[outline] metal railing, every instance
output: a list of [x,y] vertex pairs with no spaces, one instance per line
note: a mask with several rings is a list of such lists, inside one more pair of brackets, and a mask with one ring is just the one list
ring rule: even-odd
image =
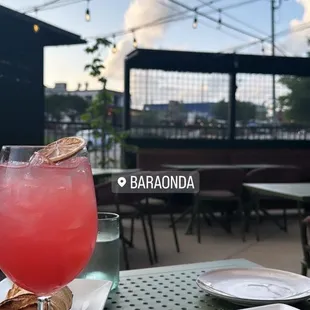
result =
[[[98,137],[94,132],[90,125],[86,123],[58,122],[46,122],[45,129],[45,144],[49,143],[63,137],[77,135],[81,136],[86,140],[90,156],[90,160],[93,167],[100,167],[103,157],[115,160],[104,167],[121,167],[121,145],[117,143],[112,144],[108,151],[104,146],[107,143],[102,143],[102,137]],[[129,137],[136,138],[181,139],[195,139],[218,140],[223,140],[228,139],[228,125],[206,126],[153,126],[137,125],[130,129]],[[302,126],[292,125],[280,126],[263,126],[253,127],[245,126],[236,128],[236,139],[241,140],[310,140],[310,128]]]
[[[106,140],[110,138],[108,137],[102,138],[93,130],[89,124],[81,122],[74,123],[72,122],[61,122],[49,121],[45,123],[45,144],[52,142],[63,137],[73,136],[75,135],[83,137],[86,141],[89,154],[89,157],[92,167],[95,168],[101,167],[103,159],[107,160],[107,158],[114,160],[104,165],[105,168],[117,168],[121,166],[121,147],[119,143],[114,143],[107,149],[106,145],[111,144]],[[103,139],[105,139],[104,144]]]

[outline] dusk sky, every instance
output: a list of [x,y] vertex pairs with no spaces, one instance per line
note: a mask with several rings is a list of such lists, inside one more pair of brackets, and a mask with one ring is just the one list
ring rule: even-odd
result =
[[[86,23],[85,18],[86,1],[54,9],[37,12],[37,18],[87,38],[109,34],[126,28],[130,28],[185,10],[167,0],[92,0],[90,3],[91,21]],[[256,40],[250,37],[222,27],[218,29],[216,24],[198,15],[198,29],[192,29],[194,13],[188,19],[142,30],[135,32],[139,47],[216,52],[223,51],[235,46]],[[69,89],[75,89],[78,83],[89,82],[91,88],[95,88],[99,85],[84,71],[84,67],[91,58],[83,52],[86,46],[55,47],[45,48],[45,85],[51,87],[57,82],[67,82]],[[260,38],[270,35],[270,0],[252,0],[253,3],[244,5],[234,9],[223,9],[226,7],[246,1],[243,0],[215,0],[212,8],[223,8],[222,21],[247,31]],[[286,29],[292,29],[302,23],[310,22],[310,0],[283,0],[281,6],[276,13],[276,32]],[[109,88],[122,89],[122,67],[124,56],[133,49],[132,44],[132,34],[122,37],[116,37],[119,51],[113,55],[109,49],[102,51],[102,55],[106,61]],[[277,44],[286,55],[304,55],[307,50],[307,35],[310,34],[310,29],[285,35],[277,38]],[[23,12],[30,8],[47,2],[47,0],[0,0],[0,4]],[[242,50],[243,53],[261,53],[261,44],[254,45],[254,47]],[[186,5],[194,8],[201,4],[201,0],[180,0]],[[226,13],[251,26],[250,28],[224,15]],[[208,15],[218,20],[219,15],[216,11]],[[212,9],[206,5],[201,11],[209,13]],[[74,0],[59,0],[59,4],[74,2]],[[267,44],[265,48],[267,54],[270,50]],[[210,0],[202,0],[207,4]]]

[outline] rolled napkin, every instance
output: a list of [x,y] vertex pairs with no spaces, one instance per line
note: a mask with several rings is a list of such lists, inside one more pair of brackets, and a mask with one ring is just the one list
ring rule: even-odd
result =
[[[37,296],[30,292],[23,289],[19,287],[14,283],[12,287],[8,292],[5,300],[0,303],[0,310],[37,310]],[[71,290],[67,286],[52,294],[50,300],[50,310],[70,310],[72,306],[73,295]]]

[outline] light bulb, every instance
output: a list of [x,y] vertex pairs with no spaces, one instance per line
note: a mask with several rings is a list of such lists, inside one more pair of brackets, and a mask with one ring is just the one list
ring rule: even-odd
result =
[[197,17],[195,17],[192,25],[193,29],[196,29],[198,25],[198,22]]
[[136,48],[137,48],[138,44],[136,38],[134,38],[133,41],[133,47]]
[[91,18],[90,13],[89,7],[88,9],[87,7],[85,14],[85,19],[87,22],[90,21]]
[[117,50],[116,44],[114,44],[112,49],[112,53],[114,54],[118,51]]
[[39,32],[40,28],[38,24],[34,24],[33,26],[33,30],[35,33]]

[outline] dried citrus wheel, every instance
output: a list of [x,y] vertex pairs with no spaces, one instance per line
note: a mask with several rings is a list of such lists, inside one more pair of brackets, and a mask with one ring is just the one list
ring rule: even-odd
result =
[[55,163],[69,158],[73,156],[83,149],[85,147],[86,143],[84,139],[79,137],[66,137],[58,140],[49,144],[42,149],[37,152],[42,155],[50,161],[50,162]]

